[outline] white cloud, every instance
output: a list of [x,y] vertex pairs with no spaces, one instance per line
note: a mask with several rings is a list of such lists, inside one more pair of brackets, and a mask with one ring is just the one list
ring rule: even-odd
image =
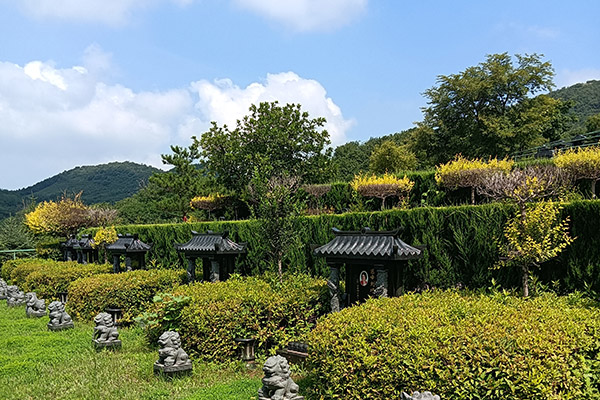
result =
[[204,80],[192,83],[192,88],[198,96],[196,107],[204,121],[215,121],[221,125],[234,126],[236,121],[246,115],[251,104],[257,104],[261,102],[269,102],[277,100],[280,104],[293,103],[299,103],[309,113],[310,117],[325,117],[327,121],[325,128],[329,132],[333,146],[345,143],[345,133],[353,125],[353,121],[344,119],[340,109],[327,94],[323,86],[317,81],[303,78],[292,72],[275,74],[268,74],[264,83],[253,83],[244,88],[240,88],[230,80],[224,79],[211,82]]
[[590,80],[600,80],[600,69],[588,68],[589,69],[571,70],[566,69],[559,71],[556,75],[555,81],[557,88],[567,87],[573,85],[577,83],[584,83]]
[[[239,88],[230,80],[192,82],[189,87],[162,91],[135,91],[124,86],[105,83],[95,74],[90,73],[93,64],[60,69],[50,62],[33,61],[23,66],[0,61],[0,170],[9,172],[0,175],[0,188],[11,189],[27,186],[75,166],[127,160],[161,167],[160,154],[168,153],[170,144],[188,145],[192,135],[199,135],[207,129],[211,120],[232,124],[247,114],[250,104],[265,101],[293,102],[302,104],[312,117],[322,116],[328,119],[327,128],[334,144],[340,144],[352,122],[344,119],[340,109],[327,95],[320,82],[302,78],[292,72],[268,75],[264,83],[254,83],[245,88]],[[97,48],[96,55],[103,53]]]
[[347,24],[359,16],[366,10],[367,6],[368,0],[233,0],[234,3],[241,7],[252,11],[260,15],[283,24],[295,31],[319,31],[332,30]]

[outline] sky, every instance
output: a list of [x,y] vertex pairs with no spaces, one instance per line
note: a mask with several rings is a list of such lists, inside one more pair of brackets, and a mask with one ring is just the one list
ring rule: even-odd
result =
[[556,88],[600,78],[600,23],[600,2],[596,0],[413,1],[381,0],[0,0],[0,189],[21,189],[73,167],[119,161],[131,161],[164,168],[160,155],[170,153],[170,145],[189,146],[192,136],[199,136],[209,128],[211,121],[230,126],[247,114],[250,104],[265,101],[301,104],[311,117],[326,117],[332,146],[406,130],[422,119],[421,107],[427,106],[422,92],[436,85],[437,76],[458,73],[485,60],[488,53],[541,54],[554,66]]

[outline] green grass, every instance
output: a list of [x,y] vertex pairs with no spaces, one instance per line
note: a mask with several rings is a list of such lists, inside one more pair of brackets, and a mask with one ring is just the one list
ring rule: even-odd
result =
[[91,343],[93,328],[92,324],[75,321],[75,328],[67,331],[53,332],[47,330],[48,318],[30,319],[26,317],[24,307],[8,308],[2,300],[0,306],[0,399],[78,399],[116,399],[231,400],[256,399],[261,377],[261,371],[248,372],[241,363],[232,363],[226,366],[194,362],[193,374],[170,380],[153,375],[153,364],[158,358],[157,351],[148,347],[140,328],[120,329],[121,350],[96,352]]

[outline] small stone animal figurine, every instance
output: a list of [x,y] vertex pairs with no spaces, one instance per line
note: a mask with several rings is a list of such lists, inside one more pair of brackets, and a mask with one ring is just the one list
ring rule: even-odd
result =
[[36,293],[32,292],[28,292],[25,296],[26,296],[26,313],[28,317],[42,317],[46,315],[46,309],[45,300],[41,299],[38,299]]
[[9,285],[7,288],[7,306],[12,307],[16,307],[25,305],[25,294],[19,290],[17,286],[13,285]]
[[181,340],[178,332],[171,331],[166,331],[158,338],[159,350],[159,358],[154,365],[154,371],[169,374],[183,372],[192,370],[192,364],[186,352],[181,347]]
[[7,297],[7,284],[4,280],[0,278],[0,300],[5,300]]
[[105,348],[115,348],[121,346],[121,341],[118,340],[119,334],[113,320],[111,314],[104,312],[100,312],[94,319],[95,325],[93,335],[93,341],[96,349]]
[[430,391],[426,391],[422,393],[416,391],[409,395],[403,391],[402,396],[402,400],[440,400],[440,396],[437,395],[433,395]]
[[290,377],[290,369],[287,360],[279,355],[268,357],[263,367],[265,375],[262,381],[263,385],[258,391],[258,400],[303,400],[304,397],[298,395],[299,387]]
[[53,301],[48,307],[50,320],[47,326],[49,330],[55,331],[72,328],[74,327],[71,317],[67,314],[65,310],[65,306],[62,302],[58,301]]

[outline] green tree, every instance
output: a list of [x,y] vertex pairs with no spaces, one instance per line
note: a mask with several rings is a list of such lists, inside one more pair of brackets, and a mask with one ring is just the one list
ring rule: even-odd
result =
[[591,132],[600,131],[600,113],[588,117],[585,124],[587,132]]
[[555,257],[573,241],[568,231],[568,218],[560,220],[560,207],[551,202],[541,202],[528,205],[525,215],[517,214],[507,222],[503,233],[507,242],[505,246],[501,247],[501,253],[507,257],[499,264],[514,263],[520,267],[522,275],[522,287],[524,298],[529,296],[529,283],[532,267],[539,268],[541,264]]
[[[456,74],[438,76],[437,85],[425,91],[424,95],[428,100],[428,106],[423,109],[425,119],[419,125],[423,134],[419,139],[428,139],[427,143],[420,143],[421,151],[426,144],[427,155],[437,164],[448,161],[458,153],[470,158],[495,156],[502,157],[512,152],[525,149],[560,137],[567,128],[569,119],[565,115],[567,106],[561,101],[545,95],[532,96],[552,88],[554,72],[550,63],[543,61],[541,55],[516,55],[516,65],[507,53],[488,55],[486,61]],[[419,151],[413,150],[418,155]]]
[[267,244],[267,260],[271,266],[276,266],[280,281],[282,280],[284,257],[292,247],[301,246],[298,234],[293,225],[294,218],[300,215],[304,205],[298,192],[299,182],[298,178],[282,175],[262,174],[256,171],[249,186],[249,199],[248,204],[253,217],[257,219],[258,227],[257,233],[260,237],[262,242]]
[[[206,176],[205,172],[199,164],[200,154],[198,142],[193,138],[193,142],[189,147],[171,146],[172,154],[161,155],[163,164],[173,166],[168,172],[153,174],[149,179],[148,185],[137,195],[137,200],[151,204],[151,209],[157,210],[166,217],[175,218],[180,221],[191,212],[190,199],[204,192],[210,192],[214,187],[213,182]],[[135,204],[130,202],[128,205],[135,208]]]
[[297,177],[301,181],[308,183],[320,183],[330,180],[332,175],[331,150],[325,147],[330,144],[328,132],[322,128],[326,122],[324,118],[310,118],[308,113],[302,111],[300,104],[289,104],[282,106],[276,101],[270,103],[266,102],[250,106],[250,114],[237,121],[235,129],[231,130],[226,125],[219,126],[213,121],[211,128],[201,136],[199,141],[194,138],[194,144],[201,147],[201,155],[205,158],[207,167],[214,177],[228,189],[238,191],[244,191],[257,172],[264,176],[284,175]]
[[0,249],[5,249],[9,250],[31,248],[35,247],[35,240],[32,234],[25,225],[23,215],[14,215],[16,216],[11,216],[0,221]]
[[387,140],[375,147],[369,158],[369,170],[376,174],[382,174],[388,172],[393,174],[401,171],[414,169],[417,165],[417,160],[414,154],[404,146],[398,145],[391,140]]

